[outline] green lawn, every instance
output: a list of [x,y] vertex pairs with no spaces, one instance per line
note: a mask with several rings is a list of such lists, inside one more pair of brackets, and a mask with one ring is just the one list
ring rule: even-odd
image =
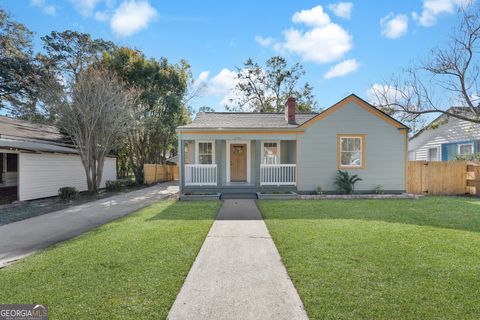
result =
[[185,202],[161,201],[124,218],[105,225],[70,241],[39,253],[4,269],[0,269],[0,303],[35,303],[48,304],[50,319],[161,319],[165,318],[208,232],[219,206],[219,202]]
[[426,197],[418,200],[274,201],[261,201],[259,206],[288,271],[302,299],[311,319],[480,319],[480,200],[469,198],[441,197]]

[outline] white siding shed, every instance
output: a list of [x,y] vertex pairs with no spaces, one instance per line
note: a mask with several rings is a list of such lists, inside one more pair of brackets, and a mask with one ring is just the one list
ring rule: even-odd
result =
[[[18,200],[22,201],[53,196],[57,195],[59,188],[68,186],[77,188],[80,192],[87,190],[86,177],[84,169],[79,156],[72,154],[38,153],[19,153],[18,188]],[[105,187],[106,180],[116,180],[116,158],[107,158],[105,162],[101,188]]]

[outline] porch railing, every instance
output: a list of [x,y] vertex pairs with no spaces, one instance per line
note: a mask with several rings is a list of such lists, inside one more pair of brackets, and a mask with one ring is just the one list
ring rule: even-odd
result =
[[185,164],[185,185],[190,186],[217,186],[217,164]]
[[285,185],[296,185],[296,164],[260,164],[260,185],[278,185],[276,186]]

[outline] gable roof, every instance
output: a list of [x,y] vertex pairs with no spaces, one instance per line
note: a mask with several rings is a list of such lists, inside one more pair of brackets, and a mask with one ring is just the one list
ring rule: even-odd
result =
[[354,94],[350,94],[350,95],[341,100],[329,108],[320,113],[315,117],[306,122],[299,127],[301,128],[305,128],[311,125],[317,121],[325,118],[340,108],[348,103],[354,103],[362,107],[388,123],[399,129],[404,129],[408,130],[409,128],[405,125],[369,103],[361,98]]
[[285,119],[284,113],[269,113],[247,112],[199,112],[193,122],[187,125],[178,127],[178,129],[216,129],[220,128],[237,129],[289,129],[296,128],[317,115],[317,113],[296,113],[296,124],[289,124]]
[[[434,118],[431,122],[426,125],[412,136],[409,140],[415,139],[416,138],[425,131],[431,128],[433,124],[438,123],[442,120],[451,118],[453,117],[444,113],[441,113],[438,117]],[[473,111],[472,111],[470,107],[453,106],[446,110],[448,112],[469,116],[473,116],[475,115]],[[440,127],[444,124],[440,123],[439,125]],[[462,120],[457,118],[459,120],[464,121],[466,120]]]
[[362,107],[388,123],[399,129],[409,130],[409,128],[402,123],[388,115],[354,94],[351,94],[329,108],[319,113],[296,113],[296,123],[290,125],[285,119],[284,113],[269,113],[247,112],[199,112],[193,122],[189,124],[177,127],[180,132],[184,129],[246,129],[297,129],[306,128],[319,120],[323,119],[348,103],[352,102]]

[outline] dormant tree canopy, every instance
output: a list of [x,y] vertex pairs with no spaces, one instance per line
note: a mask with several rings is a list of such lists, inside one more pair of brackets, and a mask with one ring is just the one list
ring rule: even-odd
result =
[[122,82],[114,73],[101,69],[91,67],[79,73],[78,77],[70,91],[64,89],[57,83],[53,83],[46,87],[44,92],[50,92],[47,96],[47,102],[55,111],[59,118],[59,126],[64,129],[78,149],[86,173],[89,192],[97,192],[102,178],[105,157],[118,145],[129,129],[132,121],[132,107],[138,95],[131,89],[127,89]]
[[[480,100],[479,95],[480,87],[479,78],[480,66],[479,62],[480,26],[480,5],[472,2],[459,10],[459,22],[452,32],[446,45],[432,50],[429,58],[418,66],[407,69],[402,77],[394,78],[387,84],[382,86],[378,85],[372,88],[376,99],[376,104],[386,112],[399,116],[404,121],[413,121],[422,115],[432,113],[440,113],[460,119],[480,124]],[[459,106],[469,110],[467,112],[452,112],[451,105]]]

